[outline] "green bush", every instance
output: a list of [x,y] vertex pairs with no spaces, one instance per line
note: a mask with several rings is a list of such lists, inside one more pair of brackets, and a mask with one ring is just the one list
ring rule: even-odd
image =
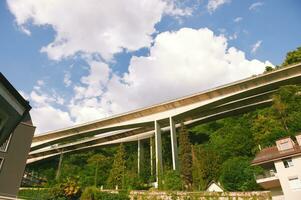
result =
[[164,189],[167,190],[181,190],[182,188],[182,182],[180,174],[178,171],[170,170],[168,171],[166,171],[164,175]]
[[60,189],[64,190],[63,191],[64,196],[71,200],[78,199],[81,195],[81,189],[77,180],[75,179],[67,179],[64,183],[60,185]]
[[18,194],[18,198],[32,200],[40,200],[47,199],[49,196],[49,189],[40,189],[36,188],[38,189],[24,189],[20,190]]
[[48,196],[45,197],[45,200],[67,200],[69,199],[65,196],[63,186],[62,188],[62,184],[58,184],[60,185],[55,185],[54,187],[49,190]]
[[95,200],[95,194],[98,193],[98,189],[97,188],[93,186],[94,187],[86,187],[83,192],[80,198],[80,200]]
[[250,159],[245,157],[237,157],[229,159],[227,161],[223,163],[221,173],[220,180],[225,189],[229,191],[248,191],[259,190],[260,188],[255,179],[254,174],[256,174],[261,170],[257,167],[253,167],[250,163]]
[[103,192],[99,190],[95,187],[86,187],[80,198],[80,200],[129,200],[128,194],[125,192],[113,193]]
[[93,200],[128,200],[131,198],[129,198],[127,193],[120,193],[116,194],[104,192],[97,192],[95,195],[95,199]]

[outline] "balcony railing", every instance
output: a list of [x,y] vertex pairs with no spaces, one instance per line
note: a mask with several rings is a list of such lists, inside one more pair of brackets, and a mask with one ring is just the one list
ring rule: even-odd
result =
[[272,177],[276,177],[277,175],[276,170],[274,169],[270,169],[272,170],[265,170],[263,173],[256,176],[256,180],[268,178]]

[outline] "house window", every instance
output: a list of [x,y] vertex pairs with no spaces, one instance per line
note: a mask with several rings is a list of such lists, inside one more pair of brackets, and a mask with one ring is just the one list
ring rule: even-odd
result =
[[294,178],[289,178],[289,182],[290,188],[294,190],[299,189],[301,189],[301,182],[299,178],[297,177],[292,177]]
[[2,166],[4,159],[0,157],[0,171],[1,173]]
[[286,169],[287,168],[294,166],[291,158],[283,160],[283,163]]
[[1,145],[0,146],[0,152],[6,152],[8,148],[12,134],[11,134],[7,140]]

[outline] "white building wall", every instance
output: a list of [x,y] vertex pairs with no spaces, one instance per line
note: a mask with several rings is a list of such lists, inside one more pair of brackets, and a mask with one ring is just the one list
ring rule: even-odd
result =
[[289,179],[296,177],[300,180],[300,184],[301,182],[301,156],[297,156],[299,157],[294,157],[292,158],[293,166],[291,166],[287,168],[286,169],[282,160],[277,161],[274,163],[277,173],[285,198],[285,200],[300,200],[301,198],[301,188],[297,189],[292,189],[290,184]]
[[272,200],[285,200],[282,189],[281,187],[277,188],[274,188],[270,189],[271,194],[272,198]]
[[212,183],[207,189],[207,191],[212,192],[223,192],[223,190],[220,186],[215,183]]

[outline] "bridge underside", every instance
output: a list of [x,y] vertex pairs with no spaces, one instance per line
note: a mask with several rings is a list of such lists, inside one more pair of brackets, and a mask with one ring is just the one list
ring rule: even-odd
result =
[[34,138],[28,160],[28,164],[65,153],[89,149],[119,143],[138,141],[153,137],[155,138],[156,162],[156,169],[160,169],[162,164],[161,147],[161,132],[165,132],[169,131],[171,135],[173,169],[177,169],[177,153],[176,130],[182,121],[187,126],[192,126],[247,112],[272,105],[272,96],[279,87],[286,85],[295,85],[301,83],[301,64],[291,66],[268,73],[246,79],[183,98],[161,104],[105,119],[37,136]]

